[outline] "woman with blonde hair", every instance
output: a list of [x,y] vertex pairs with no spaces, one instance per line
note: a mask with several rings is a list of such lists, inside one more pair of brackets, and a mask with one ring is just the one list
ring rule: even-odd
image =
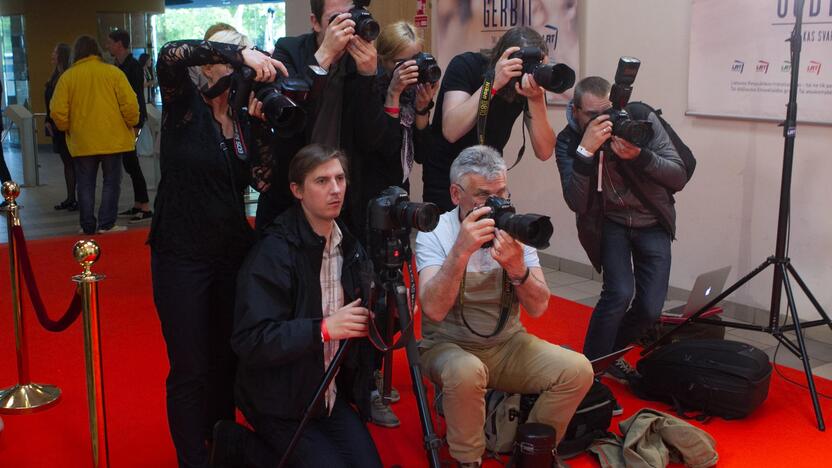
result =
[[272,82],[279,72],[286,76],[284,64],[252,48],[249,39],[235,31],[224,29],[215,32],[205,40],[174,41],[164,45],[158,57],[157,76],[163,103],[160,155],[161,175],[149,239],[154,299],[167,347],[170,369],[166,382],[168,420],[180,467],[208,467],[208,446],[215,421],[234,418],[233,388],[236,360],[230,346],[237,270],[255,239],[244,210],[243,193],[248,184],[265,190],[262,180],[268,177],[261,154],[269,154],[268,148],[240,122],[246,121],[231,109],[228,98],[233,69],[246,65],[256,71],[256,81]]

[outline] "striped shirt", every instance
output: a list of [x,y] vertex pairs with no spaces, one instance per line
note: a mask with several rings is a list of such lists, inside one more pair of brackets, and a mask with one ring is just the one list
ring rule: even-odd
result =
[[[343,257],[341,245],[343,236],[337,224],[333,221],[333,228],[324,248],[320,273],[320,277],[322,308],[323,319],[333,314],[344,305],[344,294],[341,282],[341,277],[343,262]],[[328,368],[341,344],[337,339],[324,342],[324,367]],[[330,414],[334,405],[337,391],[334,377],[325,393],[325,402]]]

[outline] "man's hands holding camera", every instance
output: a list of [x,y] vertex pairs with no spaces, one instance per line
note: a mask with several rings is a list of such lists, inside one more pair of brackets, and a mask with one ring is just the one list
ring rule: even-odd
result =
[[508,58],[514,53],[521,49],[515,46],[505,50],[495,65],[495,74],[494,81],[492,85],[495,92],[500,90],[510,83],[513,78],[520,78],[515,84],[515,91],[520,95],[532,100],[544,98],[544,89],[536,83],[532,75],[523,73],[523,60],[520,58]]
[[366,41],[355,34],[355,22],[351,19],[352,15],[348,11],[337,15],[328,23],[322,43],[315,55],[316,60],[321,67],[328,70],[333,63],[338,61],[345,53],[349,53],[355,61],[358,73],[365,76],[374,76],[377,71],[377,52],[372,42]]
[[493,209],[484,205],[473,210],[462,220],[459,233],[456,242],[461,254],[467,258],[482,247],[486,243],[494,241],[490,251],[491,255],[511,277],[522,276],[525,270],[525,265],[523,259],[523,245],[514,239],[506,232],[496,228],[494,219],[486,216]]
[[418,67],[415,60],[407,60],[398,65],[393,72],[391,81],[388,87],[388,96],[397,99],[407,87],[417,83],[418,79]]
[[368,325],[370,314],[367,308],[360,306],[361,299],[357,299],[339,308],[335,313],[323,319],[326,323],[326,329],[331,341],[339,340],[351,338],[357,338],[367,336],[368,332]]
[[608,114],[602,114],[593,119],[588,123],[583,135],[580,145],[591,153],[595,154],[600,147],[611,137],[612,129],[612,123]]

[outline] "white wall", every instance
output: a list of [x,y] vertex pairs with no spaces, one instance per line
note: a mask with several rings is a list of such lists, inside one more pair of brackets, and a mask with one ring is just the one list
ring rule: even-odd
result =
[[[584,0],[579,3],[583,34],[581,68],[585,76],[600,75],[611,79],[620,56],[629,54],[643,61],[632,97],[663,109],[665,116],[693,150],[699,162],[694,177],[684,191],[677,194],[678,230],[673,249],[672,286],[690,289],[696,276],[701,272],[732,264],[731,282],[746,274],[774,253],[784,141],[781,128],[774,123],[739,121],[686,116],[690,2],[682,0],[630,0],[626,2],[603,0]],[[829,180],[832,175],[832,129],[824,126],[799,125],[796,142],[792,197],[792,224],[790,256],[794,265],[827,311],[832,311],[832,257],[832,218],[829,214],[832,197]],[[583,263],[589,263],[578,241],[573,214],[563,200],[554,157],[544,163],[535,159],[528,144],[524,160],[508,175],[514,203],[521,212],[535,212],[551,216],[555,226],[555,237],[547,253]],[[731,296],[731,300],[763,309],[769,309],[773,269],[769,269]],[[505,151],[506,160],[513,162],[521,141],[518,119],[513,136]],[[802,319],[819,317],[807,300],[798,292],[798,310]],[[565,126],[564,107],[551,107],[549,120],[557,131]],[[412,179],[414,200],[421,197],[421,172],[418,168]]]
[[286,0],[286,15],[285,19],[286,31],[286,36],[297,36],[311,31],[310,21],[309,17],[310,13],[310,2],[307,0]]

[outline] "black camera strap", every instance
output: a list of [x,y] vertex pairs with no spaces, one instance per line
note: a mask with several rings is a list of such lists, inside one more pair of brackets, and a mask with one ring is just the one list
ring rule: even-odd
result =
[[[493,96],[492,92],[493,88],[492,78],[486,75],[482,88],[479,101],[477,119],[477,134],[479,145],[486,145],[486,137],[485,133],[488,115],[490,108],[490,103]],[[525,151],[526,140],[525,129],[525,118],[528,108],[528,103],[526,102],[523,109],[524,121],[521,126],[522,130],[523,141],[515,161],[507,170],[514,168],[521,160]]]
[[472,328],[466,319],[464,313],[464,305],[465,283],[466,272],[463,272],[458,298],[458,305],[459,313],[466,328],[475,335],[482,338],[490,338],[499,334],[505,327],[508,321],[511,308],[515,301],[515,291],[509,280],[507,272],[503,269],[502,274],[502,288],[500,302],[500,316],[494,331],[487,335],[479,333]]
[[[406,327],[402,330],[398,339],[394,342],[390,344],[386,343],[380,331],[379,331],[375,320],[371,318],[369,321],[368,334],[368,339],[373,346],[382,353],[386,353],[406,346],[408,342],[413,336],[414,330],[413,331],[414,320],[408,311],[395,311],[398,313],[406,313],[409,319]],[[369,311],[374,311],[378,300],[379,287],[373,285],[368,306]],[[387,317],[387,320],[392,320],[394,317]]]

